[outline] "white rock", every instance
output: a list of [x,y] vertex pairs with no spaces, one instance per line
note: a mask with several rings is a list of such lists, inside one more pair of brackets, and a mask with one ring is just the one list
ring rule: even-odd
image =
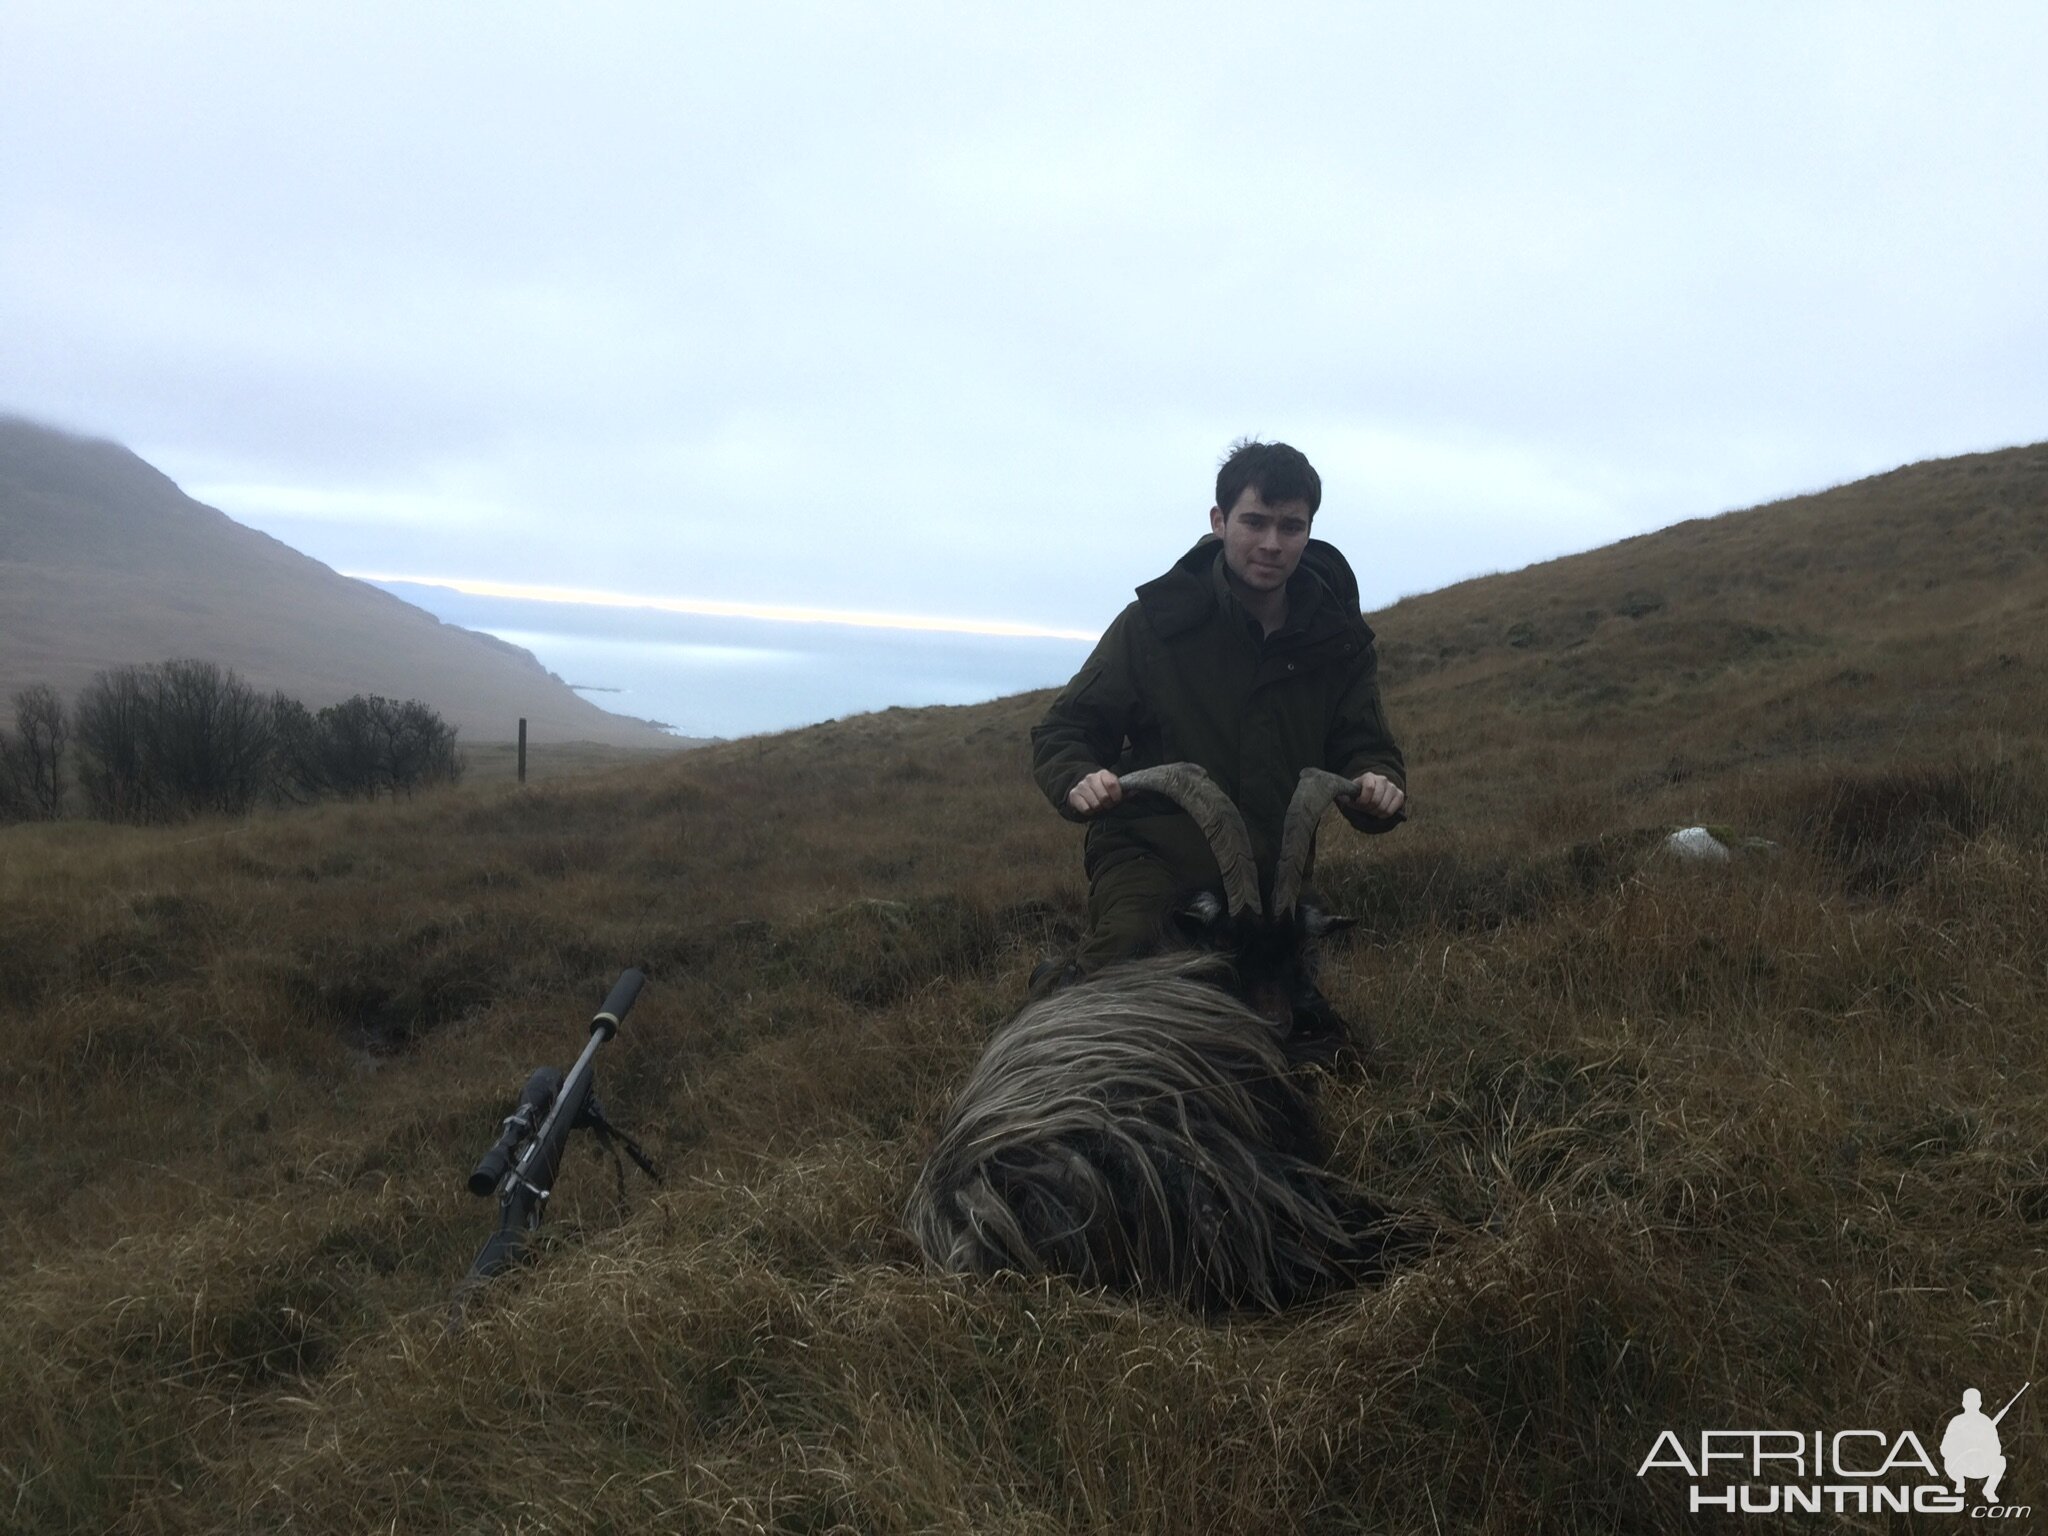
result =
[[1675,831],[1668,836],[1664,844],[1667,850],[1682,858],[1713,862],[1726,862],[1730,857],[1730,850],[1703,826],[1692,826]]

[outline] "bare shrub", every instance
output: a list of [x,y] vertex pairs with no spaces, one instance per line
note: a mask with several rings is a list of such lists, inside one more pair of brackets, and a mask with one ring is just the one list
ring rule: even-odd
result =
[[276,799],[296,804],[308,803],[329,790],[320,722],[303,702],[280,691],[273,694],[269,702],[273,740],[271,792]]
[[74,713],[80,783],[94,816],[122,821],[166,821],[207,812],[243,814],[271,790],[276,739],[273,704],[232,670],[207,661],[180,659],[145,667],[125,666],[98,674],[81,695]]
[[458,782],[466,766],[456,746],[456,730],[418,699],[399,702],[377,695],[359,695],[319,711],[317,756],[323,788],[348,798],[408,795],[421,786]]
[[394,792],[411,793],[414,788],[459,781],[465,766],[456,745],[456,729],[445,722],[430,707],[418,700],[409,700],[397,706],[388,738],[388,773]]
[[240,815],[262,800],[304,804],[328,793],[353,798],[408,795],[424,786],[459,781],[465,766],[453,728],[421,701],[359,695],[315,713],[283,692],[261,694],[233,671],[205,661],[173,660],[150,666],[123,666],[99,674],[81,695],[73,716],[80,782],[92,815],[111,820],[154,823],[210,812]]
[[148,669],[129,664],[101,672],[84,688],[73,708],[72,733],[77,750],[79,783],[92,816],[107,820],[138,821],[151,819],[156,800],[151,788],[147,716],[153,705]]
[[12,737],[0,732],[0,819],[54,820],[62,813],[63,787],[62,767],[67,738],[67,724],[61,699],[48,684],[36,684],[16,694],[14,701],[15,731]]
[[149,713],[151,758],[158,795],[168,818],[211,811],[242,815],[268,791],[275,740],[270,701],[231,670],[206,661],[173,660],[153,668],[154,709]]

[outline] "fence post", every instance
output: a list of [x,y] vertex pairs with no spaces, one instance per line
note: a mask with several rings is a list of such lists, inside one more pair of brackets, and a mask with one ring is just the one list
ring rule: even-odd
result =
[[518,722],[517,773],[517,782],[523,785],[526,781],[527,763],[527,721],[525,717],[521,717]]

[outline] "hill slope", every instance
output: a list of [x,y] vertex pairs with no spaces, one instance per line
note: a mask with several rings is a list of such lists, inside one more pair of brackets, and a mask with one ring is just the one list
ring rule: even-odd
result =
[[675,739],[643,722],[608,713],[582,699],[521,648],[453,625],[325,566],[184,496],[168,478],[116,444],[78,438],[16,419],[0,418],[0,695],[47,681],[69,695],[105,666],[178,657],[211,659],[233,667],[262,689],[281,688],[316,708],[359,692],[424,699],[474,742],[510,740],[524,715],[534,741],[585,741],[634,746],[676,745]]
[[1915,465],[1815,494],[1679,525],[1600,549],[1406,599],[1372,618],[1382,637],[1383,685],[1426,798],[1446,776],[1478,793],[1540,798],[1552,783],[1605,802],[1720,773],[1822,757],[1871,762],[1984,739],[2034,737],[2048,713],[2048,443]]
[[[1042,1280],[960,1283],[926,1276],[896,1217],[948,1101],[1040,954],[1072,939],[1082,911],[1078,838],[1028,784],[1024,734],[1046,696],[867,716],[521,790],[506,784],[162,831],[71,822],[0,833],[0,1498],[21,1531],[701,1530],[1184,1533],[1699,1531],[1682,1474],[1639,1470],[1662,1429],[1910,1430],[1930,1449],[1969,1385],[1995,1405],[2040,1373],[2048,1269],[2048,710],[2040,709],[2041,449],[1913,470],[1402,603],[1384,615],[1394,718],[1410,749],[1417,818],[1390,838],[1325,834],[1323,894],[1365,924],[1326,960],[1328,995],[1379,1030],[1389,1070],[1319,1092],[1340,1171],[1446,1219],[1452,1245],[1379,1289],[1227,1327]],[[653,979],[597,1068],[608,1113],[654,1145],[669,1181],[621,1199],[597,1155],[571,1153],[534,1270],[507,1277],[456,1338],[441,1331],[449,1292],[492,1218],[460,1185],[530,1068],[572,1059],[591,1009],[627,962]],[[1723,820],[1780,846],[1717,868],[1672,863],[1654,845],[1677,819]],[[2013,1495],[2038,1508],[2048,1424],[2026,1397],[2001,1427]],[[1851,1510],[1813,1529],[1888,1528]],[[1754,1481],[1724,1462],[1703,1491]]]

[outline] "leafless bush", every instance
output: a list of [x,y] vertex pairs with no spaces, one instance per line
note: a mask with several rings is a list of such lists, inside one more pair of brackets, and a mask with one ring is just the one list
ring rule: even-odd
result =
[[147,717],[153,706],[149,669],[131,665],[99,672],[85,688],[74,705],[72,734],[78,753],[78,779],[91,815],[105,820],[138,821],[151,819],[156,799],[151,790]]
[[273,742],[271,789],[275,799],[303,805],[329,790],[320,722],[304,703],[280,691],[273,694],[270,701]]
[[425,703],[359,695],[315,713],[283,692],[262,695],[233,671],[205,661],[173,660],[146,667],[124,666],[100,673],[80,696],[73,721],[81,785],[92,815],[105,819],[144,822],[173,820],[200,813],[243,814],[261,800],[304,803],[325,794],[367,798],[408,794],[421,786],[459,781],[464,765],[453,728]]
[[316,719],[318,766],[323,787],[345,797],[375,798],[380,794],[396,797],[427,785],[459,781],[465,766],[456,745],[456,731],[428,706],[417,700],[400,702],[374,695],[358,695],[320,711]]
[[153,707],[146,715],[152,776],[162,820],[203,812],[244,813],[269,791],[275,738],[270,701],[231,670],[205,661],[173,660],[152,668]]
[[14,701],[15,731],[12,737],[0,732],[0,820],[30,819],[51,820],[61,814],[63,795],[62,765],[67,739],[67,726],[61,698],[48,684],[36,684],[16,694]]

